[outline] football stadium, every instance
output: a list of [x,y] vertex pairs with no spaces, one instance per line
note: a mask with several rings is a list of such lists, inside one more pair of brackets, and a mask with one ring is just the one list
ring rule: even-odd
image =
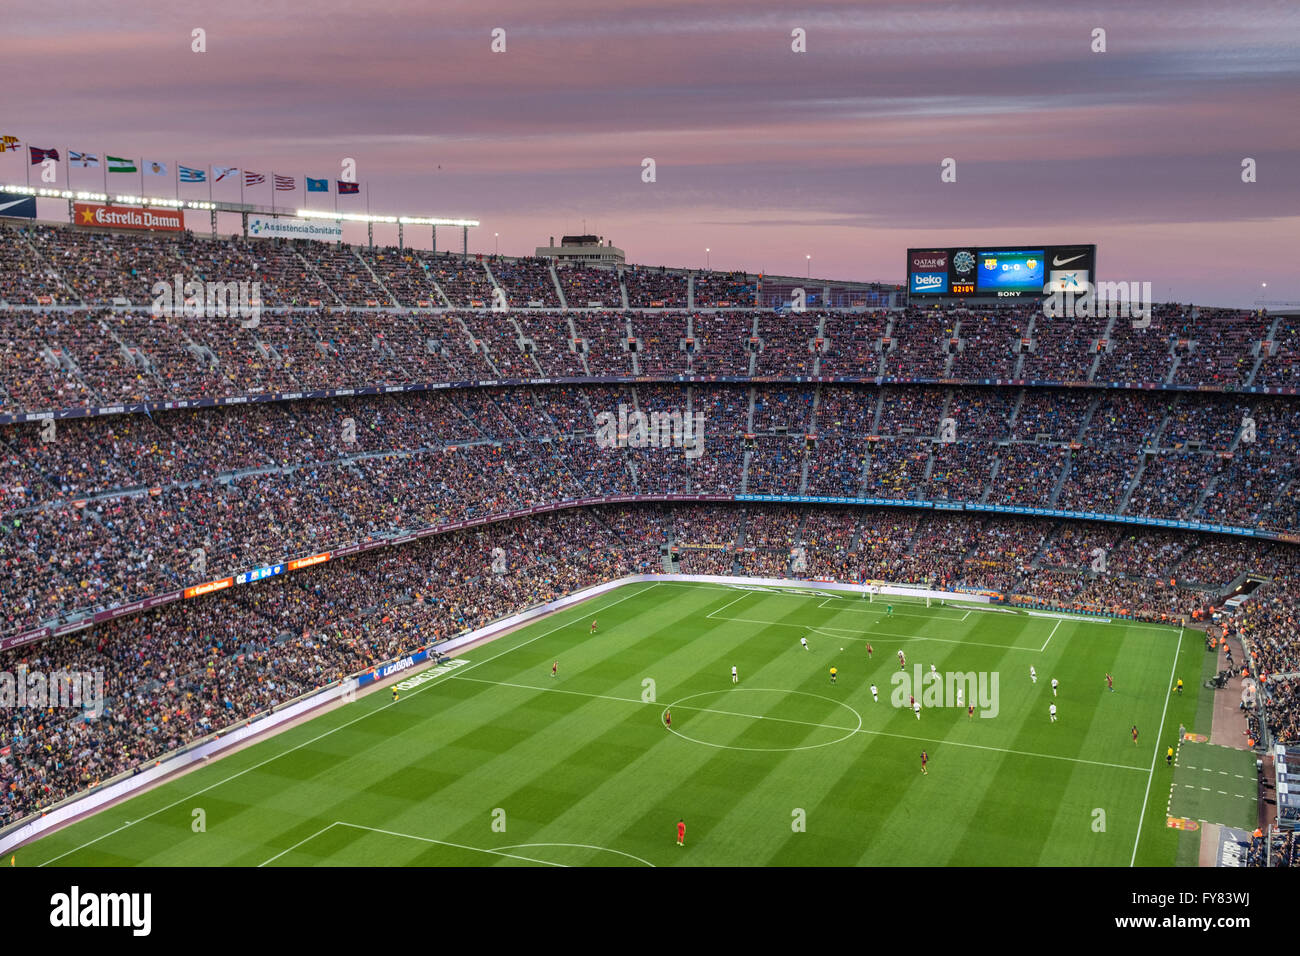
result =
[[[746,223],[713,240],[713,209],[692,217],[690,202],[753,202],[706,176],[672,200],[675,145],[629,145],[619,200],[575,154],[536,178],[506,165],[456,173],[456,143],[418,163],[448,167],[448,186],[412,187],[405,157],[348,133],[313,161],[306,130],[325,135],[324,114],[231,150],[180,122],[164,142],[130,119],[80,126],[26,109],[0,134],[0,853],[10,867],[87,874],[97,868],[516,867],[1078,867],[1266,870],[1300,863],[1300,300],[1284,230],[1295,236],[1295,184],[1259,188],[1280,232],[1231,231],[1257,217],[1253,154],[1272,144],[1232,146],[1202,228],[1221,229],[1258,269],[1230,287],[1208,260],[1193,279],[1178,271],[1188,250],[1067,198],[1059,222],[948,201],[907,221],[817,230]],[[531,50],[576,33],[586,54],[609,39],[621,14],[498,25],[458,9],[453,18],[487,57],[546,85]],[[1063,170],[974,123],[928,156],[909,203],[986,174],[985,162],[1032,165],[1030,192]],[[768,8],[776,49],[767,68],[805,70],[830,24]],[[511,136],[531,119],[469,95],[461,136]],[[177,55],[203,73],[240,38],[213,20]],[[724,102],[717,78],[686,44],[683,67]],[[1174,202],[1159,186],[1136,212],[1161,224]],[[885,251],[847,266],[856,228]],[[1100,61],[1090,13],[1079,21],[1081,58]],[[880,135],[907,144],[914,129],[881,120]],[[552,224],[525,236],[514,214]],[[813,98],[838,82],[805,75]],[[751,236],[755,254],[722,251]]]

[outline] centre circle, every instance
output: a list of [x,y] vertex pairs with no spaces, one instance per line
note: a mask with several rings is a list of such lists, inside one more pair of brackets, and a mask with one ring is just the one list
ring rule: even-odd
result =
[[[827,746],[847,740],[860,730],[863,722],[860,714],[847,704],[826,696],[806,692],[781,689],[751,688],[736,688],[736,689],[705,692],[681,698],[668,705],[665,709],[670,712],[675,707],[680,707],[687,711],[718,714],[726,716],[786,722],[796,725],[824,727],[829,730],[844,729],[841,736],[819,743],[780,747],[751,747],[716,743],[694,737],[671,725],[666,729],[684,740],[720,749],[762,752],[787,752],[814,749]],[[762,693],[809,697],[834,704],[852,714],[856,721],[856,726],[852,728],[838,728],[807,721],[800,721],[761,714],[742,714],[730,709],[716,710],[700,706],[688,706],[688,702],[706,697],[728,696],[734,699],[737,694]]]

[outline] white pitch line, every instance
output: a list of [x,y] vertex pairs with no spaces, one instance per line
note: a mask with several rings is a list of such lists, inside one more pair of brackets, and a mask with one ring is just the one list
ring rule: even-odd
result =
[[[921,737],[857,728],[853,733],[902,739],[1024,756],[1055,760],[1141,772],[1142,767],[1047,754],[974,744],[933,737]],[[544,692],[557,692],[593,698],[636,704],[657,704],[657,701],[645,701],[639,698],[623,698],[551,687],[542,687],[468,677],[454,673],[448,679],[473,681],[478,683]],[[756,715],[681,704],[675,704],[676,709],[784,723],[842,731],[850,731],[846,727],[767,715]]]
[[[264,766],[280,758],[312,744],[373,715],[383,712],[398,702],[389,702],[289,749],[277,754],[191,794],[185,796],[136,820],[132,820],[121,826],[40,864],[42,867],[66,857],[147,819],[181,804]],[[567,621],[526,641],[511,647],[493,656],[468,665],[460,670],[465,671],[497,659],[577,622],[589,612],[585,611],[575,619]],[[610,608],[659,586],[661,582],[656,582],[645,588],[641,588],[599,609],[596,613],[602,613]],[[444,678],[435,678],[406,695],[410,698],[443,682]],[[586,602],[581,602],[573,610],[585,607]],[[446,674],[453,674],[458,672],[449,670]]]
[[1180,651],[1184,628],[1180,627],[1178,642],[1171,670],[1170,679],[1160,725],[1156,740],[1156,746],[1153,753],[1146,791],[1138,820],[1137,832],[1130,864],[1130,868],[1135,865],[1136,855],[1140,839],[1145,811],[1161,739],[1163,735],[1163,726],[1172,689]]
[[1055,625],[1040,649],[1040,653],[1043,652],[1054,635],[1062,622],[1059,618]]
[[505,852],[501,850],[486,849],[440,840],[373,827],[340,821],[337,825],[423,842],[462,849],[560,868],[568,868],[567,864],[535,859]]
[[916,635],[905,635],[877,630],[838,628],[823,626],[814,627],[810,625],[741,618],[715,618],[715,620],[771,626],[794,627],[806,630],[832,631],[855,636],[849,639],[862,639],[856,635],[897,638],[904,641],[929,641],[971,646],[989,647],[1005,651],[1022,651],[1038,653],[1040,649],[1010,646],[963,640]]
[[715,614],[727,608],[741,600],[749,594],[747,593],[742,593],[741,595],[720,608],[714,609],[716,610],[704,616],[708,619],[713,619]]
[[258,865],[258,868],[264,867],[308,842],[312,840],[336,826],[340,825],[338,820],[321,829],[290,847],[284,850]]
[[[939,620],[959,623],[965,620],[972,611],[966,610],[961,617],[943,617],[938,613],[922,615],[896,610],[892,617],[911,617],[924,620]],[[874,615],[878,617],[886,616],[885,612],[866,608],[846,607],[835,608],[837,614],[850,613]],[[955,609],[942,607],[931,609],[936,612],[950,612],[955,613]],[[825,602],[818,607],[825,607]]]

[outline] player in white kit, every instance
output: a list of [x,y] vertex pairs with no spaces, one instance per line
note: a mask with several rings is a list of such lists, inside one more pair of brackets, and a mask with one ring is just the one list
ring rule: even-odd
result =
[[956,706],[959,707],[963,706],[963,689],[961,685],[958,685],[956,692]]
[[1030,671],[1031,681],[1036,684],[1037,678],[1035,668],[1031,664]]
[[810,650],[806,637],[801,637],[801,644],[804,650]]
[[870,689],[873,696],[873,701],[878,702],[878,689],[875,683],[872,683]]
[[920,720],[920,716],[921,706],[919,702],[913,702],[913,708],[916,718],[916,719]]
[[1050,705],[1049,711],[1050,717],[1050,722],[1055,722],[1057,719],[1057,713],[1056,706],[1054,703]]
[[1053,691],[1054,697],[1057,696],[1058,683],[1057,679],[1053,678],[1051,682],[1052,687]]
[[731,669],[732,683],[734,684],[738,683],[738,670],[736,665],[733,665]]

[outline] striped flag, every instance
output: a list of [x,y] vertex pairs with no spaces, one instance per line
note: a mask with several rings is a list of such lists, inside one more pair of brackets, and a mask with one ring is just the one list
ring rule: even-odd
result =
[[229,175],[235,174],[239,172],[238,168],[234,167],[229,167],[213,166],[214,182],[220,182]]
[[273,174],[275,191],[291,191],[296,189],[296,184],[295,177],[285,176],[277,174]]
[[259,173],[248,171],[244,171],[244,186],[251,186],[265,183],[265,176]]
[[359,184],[355,182],[348,182],[339,180],[337,183],[339,195],[359,194]]
[[138,173],[138,168],[134,159],[128,159],[110,155],[106,157],[107,165],[107,171],[111,173]]
[[69,161],[71,165],[88,168],[98,168],[101,163],[97,155],[70,150],[69,153]]
[[0,151],[17,151],[20,147],[20,141],[16,136],[10,135],[4,135],[0,137]]
[[29,146],[31,158],[31,164],[36,165],[40,164],[47,159],[60,160],[60,156],[58,150],[54,148],[49,149],[45,149]]
[[205,169],[197,169],[178,164],[179,181],[187,183],[203,183],[207,181]]

